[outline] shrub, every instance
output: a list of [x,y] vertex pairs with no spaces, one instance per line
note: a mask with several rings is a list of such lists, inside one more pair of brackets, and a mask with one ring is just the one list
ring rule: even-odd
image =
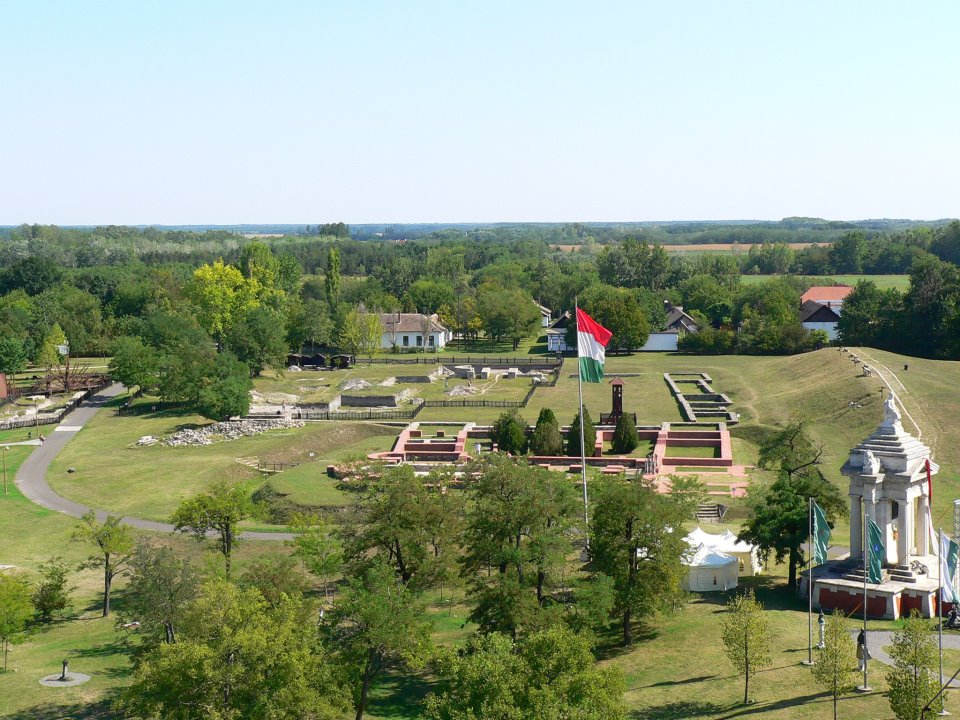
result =
[[[578,457],[581,455],[580,444],[580,414],[578,413],[575,417],[571,425],[567,438],[567,455],[573,457]],[[592,456],[596,440],[596,431],[588,411],[584,407],[584,418],[583,435],[585,448],[589,451],[584,454],[587,456]]]
[[612,448],[614,452],[621,454],[628,454],[634,451],[639,444],[639,440],[632,414],[626,413],[618,419],[612,439]]
[[500,451],[517,455],[525,453],[527,446],[527,439],[525,429],[525,424],[515,411],[501,414],[492,427],[491,438],[497,445]]

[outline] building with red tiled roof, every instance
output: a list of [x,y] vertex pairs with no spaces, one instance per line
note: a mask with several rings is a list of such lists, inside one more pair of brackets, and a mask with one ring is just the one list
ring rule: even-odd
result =
[[845,298],[853,291],[853,287],[845,284],[837,284],[830,286],[813,286],[803,293],[800,298],[801,306],[806,302],[811,301],[827,307],[838,309],[840,308]]

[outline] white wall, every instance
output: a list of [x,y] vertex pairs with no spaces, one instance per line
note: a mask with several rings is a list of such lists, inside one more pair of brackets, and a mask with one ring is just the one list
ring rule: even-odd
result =
[[827,334],[829,339],[832,341],[838,339],[837,322],[803,322],[802,325],[809,330],[824,330]]
[[643,351],[659,351],[664,352],[677,351],[679,335],[676,333],[650,333],[649,337],[645,345],[638,350]]
[[[381,341],[381,348],[386,349],[390,349],[395,345],[399,350],[410,349],[439,349],[444,347],[447,343],[449,339],[450,333],[444,332],[438,332],[430,333],[428,337],[433,337],[434,346],[429,345],[429,338],[426,344],[417,345],[417,339],[421,337],[421,332],[401,332],[399,331],[395,333],[391,332],[385,332]],[[403,341],[404,336],[409,337],[409,345],[404,346]]]
[[548,352],[565,352],[567,348],[565,336],[561,335],[551,335],[547,334],[547,346]]

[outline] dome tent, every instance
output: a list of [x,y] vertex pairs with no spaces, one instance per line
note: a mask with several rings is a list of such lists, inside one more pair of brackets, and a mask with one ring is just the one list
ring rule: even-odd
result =
[[685,584],[685,589],[694,592],[724,591],[736,588],[738,584],[738,561],[736,557],[713,549],[701,544],[689,559],[685,560],[684,564],[689,568]]
[[755,546],[739,540],[733,532],[726,530],[720,534],[707,533],[698,526],[686,536],[685,540],[693,548],[703,545],[723,553],[734,556],[739,562],[740,572],[744,574],[757,575],[762,569],[762,563],[758,552]]

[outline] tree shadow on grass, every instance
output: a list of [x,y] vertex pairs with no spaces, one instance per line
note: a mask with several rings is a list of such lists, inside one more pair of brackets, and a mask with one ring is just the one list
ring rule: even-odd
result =
[[654,625],[641,621],[633,625],[633,643],[630,647],[622,645],[622,623],[616,622],[610,624],[598,632],[598,642],[595,650],[595,654],[598,660],[607,660],[633,652],[638,644],[651,641],[659,637],[660,632]]
[[629,715],[630,720],[683,720],[710,715],[715,715],[728,707],[709,702],[689,701],[679,701],[664,705],[632,711]]
[[717,720],[731,720],[752,715],[770,713],[772,717],[776,717],[776,711],[807,704],[832,702],[832,699],[828,693],[822,692],[780,700],[775,702],[761,703],[756,703],[748,705],[740,705]]
[[110,699],[94,703],[82,703],[67,704],[45,703],[21,710],[5,716],[5,720],[116,720],[123,717],[112,710]]
[[395,674],[391,673],[375,681],[376,694],[369,701],[368,710],[369,714],[387,718],[408,718],[417,714],[413,711],[421,705],[424,698],[433,688],[423,675]]

